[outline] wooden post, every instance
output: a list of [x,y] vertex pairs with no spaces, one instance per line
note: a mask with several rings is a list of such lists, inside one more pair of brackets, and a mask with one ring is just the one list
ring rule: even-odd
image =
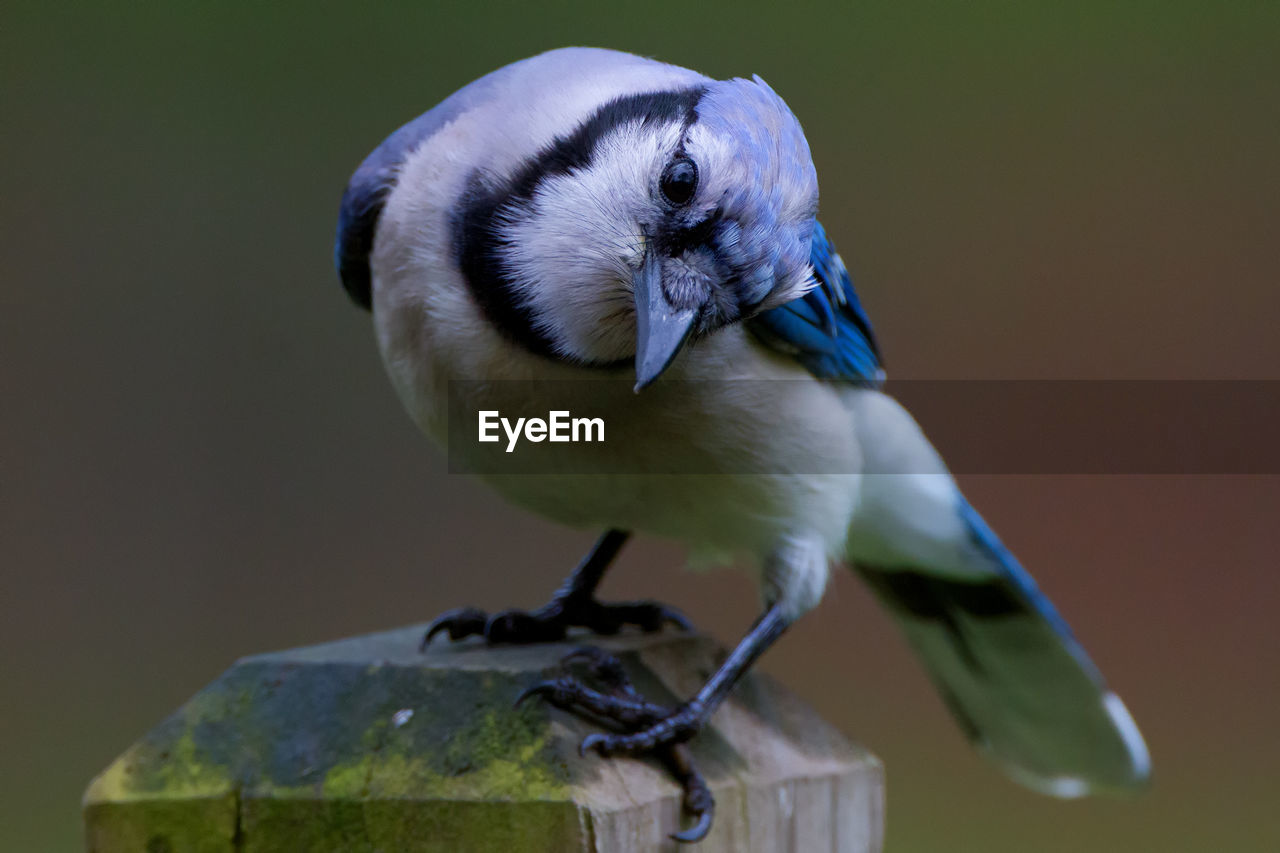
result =
[[[97,853],[328,851],[558,853],[628,853],[678,849],[667,834],[682,828],[680,791],[656,761],[578,756],[577,745],[592,725],[533,700],[514,710],[511,702],[520,690],[556,671],[572,644],[490,649],[476,643],[434,645],[426,655],[417,652],[421,626],[243,659],[128,750],[91,783],[83,801],[88,850]],[[849,742],[805,705],[767,676],[750,675],[740,685],[693,744],[693,755],[718,800],[711,835],[689,850],[774,853],[879,852],[883,833],[883,783],[880,762]],[[705,638],[663,633],[591,640],[620,656],[637,687],[659,702],[692,695],[724,652]]]

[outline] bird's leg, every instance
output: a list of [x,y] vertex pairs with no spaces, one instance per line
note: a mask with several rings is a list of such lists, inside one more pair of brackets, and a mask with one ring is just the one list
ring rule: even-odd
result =
[[[581,743],[581,752],[593,749],[603,756],[622,754],[632,755],[687,741],[697,734],[734,685],[766,649],[770,647],[792,622],[783,604],[771,605],[759,618],[714,674],[693,698],[666,713],[661,718],[644,721],[627,734],[610,734],[598,733],[587,736]],[[618,702],[617,709],[624,717],[635,704],[633,699]],[[590,708],[591,714],[613,719],[612,714],[606,708]],[[557,696],[548,696],[549,700],[560,707],[572,710],[576,704],[559,704]],[[625,720],[617,720],[625,726]]]
[[687,630],[691,627],[680,611],[652,601],[601,603],[593,596],[606,570],[629,536],[628,532],[614,529],[605,533],[590,552],[544,606],[532,611],[510,610],[490,614],[474,608],[461,608],[446,612],[429,625],[422,642],[423,649],[435,634],[447,631],[450,638],[456,640],[473,635],[483,635],[490,644],[525,644],[563,640],[569,627],[583,627],[597,634],[613,634],[629,624],[647,632],[657,631],[669,622]]
[[781,602],[771,605],[693,699],[672,709],[648,702],[632,687],[618,661],[598,650],[578,650],[565,660],[589,656],[593,659],[592,672],[608,688],[608,693],[596,690],[569,674],[535,684],[520,695],[517,704],[532,696],[539,696],[558,708],[607,721],[622,729],[622,733],[593,733],[580,743],[580,753],[593,748],[601,755],[652,753],[664,761],[684,790],[684,809],[698,819],[692,828],[672,835],[677,842],[700,841],[710,829],[714,812],[714,801],[709,788],[693,764],[686,742],[698,733],[740,677],[793,621],[790,608]]
[[766,649],[782,634],[792,621],[782,603],[769,607],[719,668],[692,699],[674,708],[667,708],[649,703],[635,692],[606,694],[592,689],[570,675],[539,683],[522,694],[521,700],[535,694],[561,709],[588,714],[612,722],[624,730],[623,734],[590,734],[581,742],[581,752],[593,749],[603,756],[649,752],[685,742],[697,734],[737,681]]
[[[570,707],[578,711],[588,711],[615,722],[620,715],[626,718],[631,728],[656,723],[669,713],[669,709],[649,703],[636,691],[618,658],[594,647],[581,647],[563,658],[562,664],[585,662],[590,678],[607,689],[607,693],[596,692],[567,675],[552,681],[541,682],[522,692],[515,702],[517,706],[530,696],[541,695],[559,707]],[[697,769],[687,744],[673,743],[654,749],[683,789],[683,809],[695,818],[694,826],[671,835],[674,840],[685,842],[701,841],[709,831],[714,817],[715,801],[710,789]]]
[[693,767],[685,746],[704,726],[738,680],[799,616],[817,604],[825,586],[829,569],[825,541],[819,534],[801,531],[784,537],[763,564],[763,594],[767,607],[738,644],[693,698],[672,708],[650,703],[629,685],[617,661],[610,663],[602,653],[592,652],[597,679],[610,687],[607,692],[596,691],[568,673],[536,684],[523,693],[518,701],[537,695],[559,708],[612,723],[618,733],[594,733],[581,740],[580,753],[593,749],[602,756],[652,753],[666,761],[685,791],[686,808],[700,817],[696,826],[673,837],[679,840],[698,840],[709,830],[714,805],[709,790]]

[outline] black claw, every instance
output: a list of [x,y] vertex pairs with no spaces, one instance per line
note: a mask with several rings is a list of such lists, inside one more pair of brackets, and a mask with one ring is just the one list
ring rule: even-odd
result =
[[554,703],[554,697],[560,686],[554,681],[542,681],[527,688],[518,695],[513,704],[513,709],[519,708],[523,702],[532,697],[537,696],[545,696]]
[[714,807],[700,813],[696,813],[697,821],[694,826],[682,831],[670,834],[672,840],[682,843],[695,843],[704,839],[709,832],[714,820]]
[[583,661],[588,663],[594,666],[598,666],[602,661],[613,656],[594,646],[579,646],[569,652],[562,657],[560,661],[563,664],[568,664],[572,662]]
[[673,625],[686,632],[691,632],[695,629],[689,619],[681,612],[673,608],[663,608],[662,621]]
[[665,748],[663,759],[684,790],[683,805],[685,812],[698,818],[694,826],[669,836],[674,840],[685,844],[702,840],[709,831],[714,819],[715,800],[708,786],[696,767],[689,746],[682,744],[676,744]]
[[430,623],[419,645],[419,651],[424,652],[434,636],[447,630],[452,640],[458,640],[474,634],[484,633],[486,614],[476,608],[464,607],[445,612]]
[[585,737],[581,742],[579,746],[579,753],[581,757],[585,757],[588,751],[595,749],[600,756],[606,757],[610,754],[607,749],[609,738],[608,736],[600,733],[594,733]]

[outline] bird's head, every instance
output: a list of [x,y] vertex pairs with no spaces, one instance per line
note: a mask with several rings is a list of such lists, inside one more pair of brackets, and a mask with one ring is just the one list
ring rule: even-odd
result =
[[691,336],[706,334],[802,295],[813,283],[809,257],[818,199],[817,180],[809,149],[798,121],[778,95],[758,77],[619,98],[603,105],[571,132],[540,151],[506,181],[476,174],[454,226],[460,265],[489,315],[505,327],[521,329],[526,342],[550,355],[580,364],[608,365],[635,361],[637,390],[657,379]]

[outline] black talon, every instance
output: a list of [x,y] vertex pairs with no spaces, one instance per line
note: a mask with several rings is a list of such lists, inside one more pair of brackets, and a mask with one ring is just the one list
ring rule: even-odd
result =
[[594,733],[585,737],[581,742],[579,746],[579,756],[586,757],[588,751],[594,748],[601,757],[608,757],[609,754],[601,744],[607,744],[608,736],[600,733]]
[[672,840],[682,843],[695,843],[704,839],[709,832],[714,820],[714,807],[700,813],[694,812],[697,818],[697,823],[691,828],[668,835]]
[[694,764],[688,745],[677,744],[669,747],[666,753],[667,763],[684,790],[683,805],[685,811],[697,818],[695,825],[687,829],[670,835],[673,840],[683,843],[692,843],[702,840],[708,833],[714,820],[715,800],[709,788]]
[[686,632],[693,632],[694,628],[689,619],[680,611],[674,608],[667,607],[663,607],[662,619],[664,624],[671,624]]
[[518,695],[513,704],[513,710],[519,708],[524,701],[534,696],[546,696],[549,700],[553,699],[559,688],[557,682],[549,680],[537,683],[525,689]]
[[424,652],[434,636],[447,630],[451,639],[456,641],[472,635],[484,633],[487,621],[486,613],[475,608],[464,607],[448,611],[435,619],[429,625],[419,645],[419,651]]

